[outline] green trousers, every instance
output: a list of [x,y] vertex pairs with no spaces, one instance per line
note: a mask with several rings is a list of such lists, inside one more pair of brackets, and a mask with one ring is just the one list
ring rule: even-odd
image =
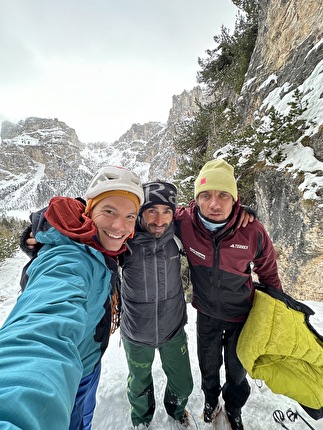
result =
[[[188,398],[193,389],[193,383],[190,364],[186,334],[183,328],[178,334],[159,349],[162,366],[167,378],[167,382],[164,397],[164,403],[167,413],[176,420],[180,420],[183,417]],[[129,371],[128,382],[128,398],[131,405],[131,418],[134,426],[138,426],[141,424],[149,424],[153,417],[155,406],[154,388],[152,374],[152,366],[155,355],[156,348],[137,345],[123,339]]]

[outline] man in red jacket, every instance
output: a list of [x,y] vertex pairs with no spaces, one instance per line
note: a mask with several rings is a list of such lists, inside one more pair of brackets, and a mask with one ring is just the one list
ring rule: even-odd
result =
[[[246,378],[246,372],[236,354],[236,346],[239,335],[252,305],[254,294],[252,271],[258,275],[259,282],[281,289],[276,260],[276,255],[271,241],[262,224],[257,219],[241,229],[238,222],[242,210],[236,184],[233,167],[221,158],[207,162],[201,170],[195,182],[194,199],[188,207],[181,207],[176,210],[175,217],[179,236],[184,244],[190,268],[193,287],[193,297],[192,304],[197,310],[197,338],[199,363],[202,379],[202,387],[205,397],[205,402],[203,414],[205,422],[212,422],[221,409],[219,398],[221,392],[227,416],[233,430],[243,430],[241,415],[241,408],[246,402],[250,393],[250,388]],[[226,380],[221,388],[220,370],[224,359]]]

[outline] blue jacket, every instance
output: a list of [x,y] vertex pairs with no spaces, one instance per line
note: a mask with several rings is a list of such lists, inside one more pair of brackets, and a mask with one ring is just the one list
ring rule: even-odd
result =
[[[26,288],[0,331],[0,428],[32,430],[47,430],[68,429],[75,398],[81,378],[91,373],[103,354],[102,342],[107,345],[106,335],[101,340],[96,329],[106,314],[105,305],[110,302],[112,272],[107,266],[107,258],[99,251],[85,244],[78,243],[67,237],[51,226],[47,231],[39,231],[36,236],[37,240],[45,244],[27,270],[29,278]],[[110,329],[110,319],[106,322]]]

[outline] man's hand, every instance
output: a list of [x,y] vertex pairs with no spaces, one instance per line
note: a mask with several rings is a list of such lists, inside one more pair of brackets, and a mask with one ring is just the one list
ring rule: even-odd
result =
[[34,237],[32,232],[30,232],[29,236],[26,240],[26,246],[29,248],[27,249],[33,250],[38,242],[37,241]]
[[252,213],[247,212],[246,210],[242,208],[239,220],[238,221],[238,228],[243,227],[245,227],[250,223],[254,221],[255,217]]
[[37,254],[42,245],[36,241],[32,232],[32,226],[30,225],[23,231],[20,237],[20,246],[21,250],[31,258],[34,258]]

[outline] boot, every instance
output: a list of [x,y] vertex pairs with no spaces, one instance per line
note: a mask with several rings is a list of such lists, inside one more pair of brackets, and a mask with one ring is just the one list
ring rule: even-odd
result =
[[219,403],[213,408],[210,404],[206,403],[204,407],[203,414],[203,416],[204,422],[209,423],[210,423],[215,420],[215,419],[221,411],[221,406]]
[[227,411],[226,414],[229,422],[231,426],[232,430],[244,430],[243,424],[242,423],[241,412],[238,412],[233,415],[233,414]]

